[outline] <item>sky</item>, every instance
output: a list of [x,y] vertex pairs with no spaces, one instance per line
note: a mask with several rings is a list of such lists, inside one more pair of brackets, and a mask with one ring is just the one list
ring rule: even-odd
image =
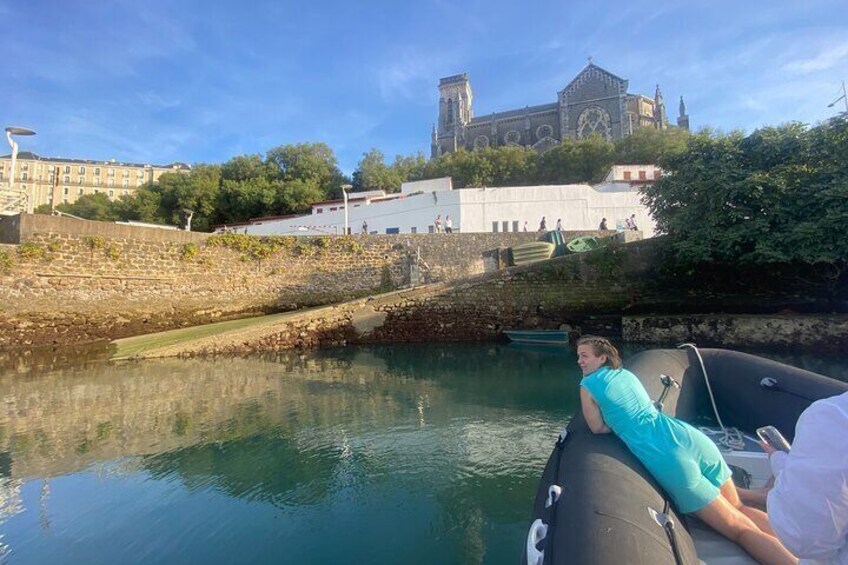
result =
[[580,0],[407,0],[311,1],[219,0],[0,0],[0,50],[6,62],[0,88],[0,123],[36,129],[35,137],[19,138],[20,147],[43,156],[145,163],[222,163],[239,154],[263,154],[278,145],[321,141],[333,148],[343,171],[351,174],[365,151],[376,147],[391,160],[395,155],[430,154],[430,131],[437,117],[439,78],[467,71],[474,96],[475,116],[551,102],[589,61],[629,81],[629,92],[652,96],[659,83],[673,123],[680,95],[684,96],[693,129],[750,130],[794,120],[813,124],[837,113],[826,106],[841,95],[841,81],[848,80],[848,2],[844,0]]

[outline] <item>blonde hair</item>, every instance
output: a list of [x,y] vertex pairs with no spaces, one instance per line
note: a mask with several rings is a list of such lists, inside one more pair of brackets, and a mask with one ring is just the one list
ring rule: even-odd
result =
[[607,358],[607,363],[614,369],[619,369],[622,365],[621,357],[617,349],[610,341],[605,338],[591,335],[585,335],[577,340],[576,347],[583,345],[589,345],[592,349],[594,354],[597,356],[605,355]]

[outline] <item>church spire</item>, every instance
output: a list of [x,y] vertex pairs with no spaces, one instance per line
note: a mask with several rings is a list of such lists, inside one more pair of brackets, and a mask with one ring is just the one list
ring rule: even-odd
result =
[[659,84],[656,85],[654,104],[654,127],[657,129],[668,129],[667,121],[666,110]]
[[678,127],[685,130],[689,131],[689,117],[686,111],[686,107],[682,96],[681,95],[679,106],[679,116],[677,119],[677,123]]
[[684,117],[686,114],[686,109],[684,101],[683,96],[680,96],[679,111],[679,117]]

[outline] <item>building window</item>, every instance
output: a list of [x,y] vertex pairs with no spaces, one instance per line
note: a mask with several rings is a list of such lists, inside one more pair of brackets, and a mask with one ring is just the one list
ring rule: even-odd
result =
[[80,196],[84,195],[85,191],[84,188],[79,188],[78,191],[78,195]]
[[660,178],[660,171],[658,170],[654,170],[653,173],[653,177],[655,180]]
[[[52,184],[55,178],[55,174],[51,172],[49,176],[49,182]],[[0,178],[2,178],[1,176]]]
[[329,210],[330,212],[335,211],[339,210],[338,209],[337,207],[330,207]]
[[95,176],[99,176],[101,174],[101,170],[100,167],[96,167],[94,170],[94,172]]
[[108,192],[108,196],[111,198],[115,197],[114,196],[114,190],[109,190]]
[[22,174],[21,180],[23,181],[27,181],[28,179],[28,173],[24,172]]
[[129,185],[129,180],[125,178],[122,182],[122,187],[127,188]]
[[1,170],[0,172],[0,181],[2,181],[4,177],[4,174]]
[[21,190],[26,191],[27,187],[26,183],[21,185]]
[[317,208],[316,210],[316,214],[321,214],[323,213],[323,209],[321,208]]
[[139,178],[136,182],[136,186],[139,187],[143,185],[143,179]]
[[123,196],[127,196],[128,194],[128,190],[122,190],[122,194]]
[[114,186],[114,178],[108,178],[107,181],[107,185],[110,187]]
[[138,171],[137,172],[137,178],[142,179],[144,175],[144,172],[140,170]]
[[113,168],[109,168],[108,171],[108,176],[113,177],[115,176],[115,169]]
[[647,177],[646,172],[647,171],[641,170],[639,172],[639,179],[642,180],[646,180]]
[[417,234],[417,227],[411,227],[411,233],[413,234]]
[[99,189],[94,189],[93,192],[95,194],[99,194],[100,190],[99,192]]
[[28,171],[28,163],[23,163],[22,166],[22,171]]
[[68,198],[64,197],[66,198],[63,198],[63,203],[66,204],[68,203]]
[[128,177],[129,175],[129,170],[124,170],[123,173],[123,177]]
[[82,185],[83,183],[84,185],[84,178],[83,176],[79,176],[78,179],[78,184]]
[[64,173],[68,174],[69,173],[71,172],[71,167],[66,165],[64,168]]
[[498,233],[498,229],[499,225],[497,221],[493,221],[495,222],[492,222],[492,232],[494,233]]
[[100,186],[101,182],[101,179],[98,177],[97,176],[94,180],[94,185],[96,186]]
[[629,171],[624,171],[623,176],[624,180],[631,180],[631,172]]
[[64,175],[63,180],[64,183],[69,183],[70,181],[70,176],[68,175]]
[[80,175],[85,174],[85,167],[80,165],[78,171]]
[[502,224],[502,231],[505,233],[509,231],[509,222],[507,221],[503,221]]
[[513,221],[512,224],[512,231],[514,232],[518,232],[519,230],[519,221]]
[[63,186],[63,193],[66,197],[69,193],[69,187],[65,186],[64,188]]

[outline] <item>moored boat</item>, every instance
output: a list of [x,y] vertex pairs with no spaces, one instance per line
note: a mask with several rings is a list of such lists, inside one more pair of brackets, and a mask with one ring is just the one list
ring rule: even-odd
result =
[[554,345],[568,345],[569,341],[569,332],[564,330],[554,330],[550,329],[546,330],[505,330],[504,332],[512,342],[531,344]]
[[550,259],[554,252],[556,246],[552,243],[544,241],[534,241],[511,247],[512,263],[514,266],[528,264],[544,260]]
[[[569,563],[618,564],[623,563],[694,564],[755,563],[742,549],[690,515],[679,514],[667,494],[614,434],[593,435],[579,410],[560,436],[542,474],[533,509],[533,517],[526,540],[523,562],[534,565]],[[752,436],[756,428],[773,424],[791,441],[798,416],[814,401],[848,391],[848,384],[814,373],[744,353],[717,349],[696,349],[690,346],[680,349],[651,350],[635,356],[624,365],[637,376],[665,413],[691,423],[713,420],[716,424],[708,429],[737,477],[757,487],[768,479],[770,472],[767,457]]]
[[601,242],[598,238],[591,236],[581,236],[570,240],[564,245],[570,252],[577,253],[590,251],[601,246]]

